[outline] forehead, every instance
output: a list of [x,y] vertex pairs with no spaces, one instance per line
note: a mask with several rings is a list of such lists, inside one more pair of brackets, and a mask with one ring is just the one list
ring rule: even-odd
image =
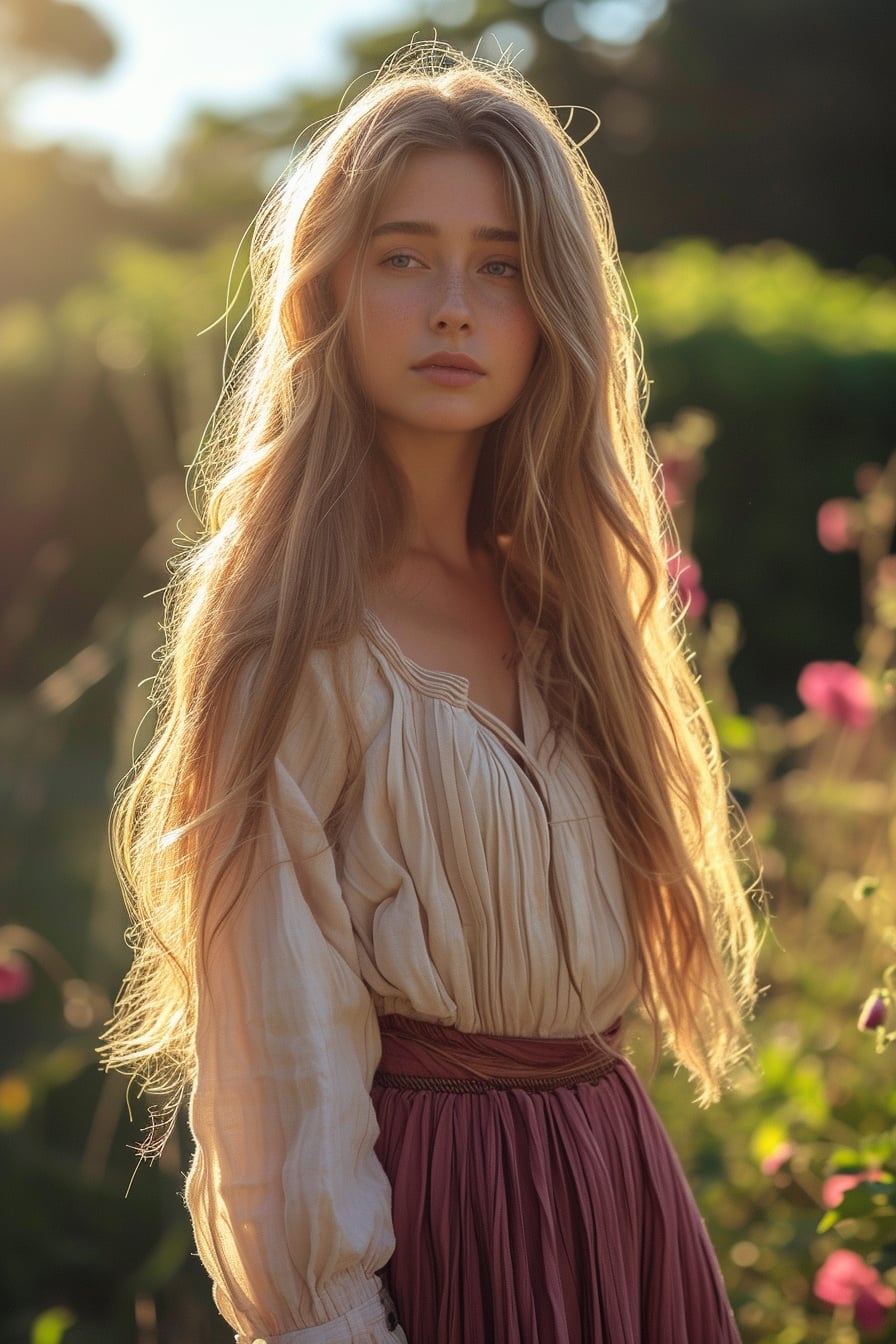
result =
[[509,200],[503,171],[497,159],[483,150],[418,150],[411,154],[395,180],[386,191],[376,213],[374,225],[393,220],[423,220],[435,222],[447,228],[454,224],[473,227],[485,225],[512,228],[516,221]]

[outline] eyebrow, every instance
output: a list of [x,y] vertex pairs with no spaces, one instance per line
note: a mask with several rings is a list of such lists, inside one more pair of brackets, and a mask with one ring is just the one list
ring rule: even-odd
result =
[[[372,231],[371,237],[375,238],[390,233],[408,234],[418,236],[436,237],[440,231],[434,223],[415,220],[400,220],[386,222],[375,227]],[[472,231],[472,238],[476,241],[519,243],[519,235],[517,231],[493,226],[480,226]]]

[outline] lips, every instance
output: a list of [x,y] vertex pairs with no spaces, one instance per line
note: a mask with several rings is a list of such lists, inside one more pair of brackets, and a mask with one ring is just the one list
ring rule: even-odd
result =
[[416,370],[423,370],[430,368],[452,369],[482,375],[486,372],[476,361],[465,355],[451,352],[441,351],[428,356],[421,360],[412,367]]

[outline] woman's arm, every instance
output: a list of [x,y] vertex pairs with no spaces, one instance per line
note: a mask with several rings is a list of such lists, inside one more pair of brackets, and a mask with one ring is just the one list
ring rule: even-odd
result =
[[[378,1273],[393,1250],[389,1183],[373,1151],[378,1130],[369,1092],[380,1049],[376,1014],[359,970],[333,856],[311,796],[329,792],[327,781],[340,752],[332,714],[309,718],[307,707],[297,724],[303,743],[279,759],[252,877],[229,915],[207,942],[206,972],[201,984],[196,1045],[197,1069],[189,1116],[198,1147],[186,1187],[199,1253],[212,1277],[217,1305],[243,1341],[307,1344],[395,1344],[404,1338],[382,1293]],[[295,775],[305,773],[307,793]]]

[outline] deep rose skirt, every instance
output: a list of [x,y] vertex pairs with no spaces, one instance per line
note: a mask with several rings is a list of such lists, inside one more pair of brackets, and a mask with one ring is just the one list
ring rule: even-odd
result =
[[738,1344],[739,1338],[715,1256],[675,1153],[631,1065],[589,1042],[471,1035],[398,1016],[382,1017],[383,1054],[372,1092],[381,1130],[376,1151],[392,1184],[396,1250],[383,1274],[410,1344]]

